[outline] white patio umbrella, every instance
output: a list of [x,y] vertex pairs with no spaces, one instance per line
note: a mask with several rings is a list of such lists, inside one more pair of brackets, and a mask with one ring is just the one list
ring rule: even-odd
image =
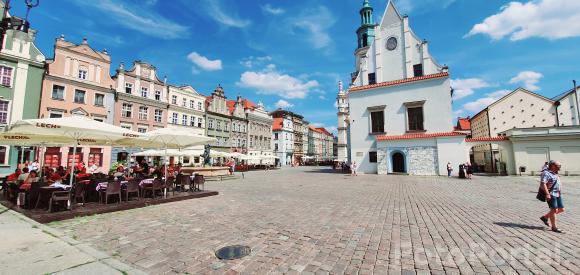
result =
[[70,184],[72,184],[74,172],[75,158],[77,146],[83,144],[104,145],[106,146],[114,144],[117,140],[137,138],[141,135],[136,132],[81,116],[68,116],[70,117],[58,118],[37,119],[19,120],[12,124],[4,134],[9,134],[27,136],[32,140],[37,139],[44,139],[44,142],[49,144],[53,143],[58,144],[73,144],[73,157],[71,165],[71,171]]
[[[159,144],[158,148],[164,148],[165,152],[165,162],[164,164],[165,176],[166,183],[168,178],[167,171],[168,164],[167,149],[179,149],[197,145],[208,144],[213,142],[217,142],[217,139],[198,134],[191,130],[180,128],[162,128],[146,133],[142,138],[153,144]],[[163,194],[166,195],[166,187]]]

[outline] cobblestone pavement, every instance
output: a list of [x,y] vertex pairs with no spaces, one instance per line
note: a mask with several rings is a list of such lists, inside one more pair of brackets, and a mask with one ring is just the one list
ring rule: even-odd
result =
[[[177,273],[202,274],[262,274],[266,273],[311,274],[460,274],[526,274],[531,273],[580,274],[580,215],[576,209],[580,202],[580,177],[563,177],[563,192],[567,212],[560,215],[559,227],[565,230],[564,234],[552,233],[540,222],[539,217],[547,211],[547,205],[534,199],[538,184],[537,177],[476,177],[472,180],[461,180],[456,178],[364,175],[356,177],[330,173],[326,170],[306,167],[246,173],[245,179],[207,184],[206,188],[220,192],[219,196],[160,205],[126,211],[76,219],[51,225],[91,243],[122,261],[154,274]],[[238,260],[220,261],[214,255],[214,250],[233,243],[252,247],[251,255]]]

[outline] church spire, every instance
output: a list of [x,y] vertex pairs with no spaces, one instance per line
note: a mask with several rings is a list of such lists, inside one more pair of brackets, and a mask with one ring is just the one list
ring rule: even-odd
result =
[[358,48],[364,48],[369,46],[374,38],[374,29],[375,25],[373,17],[373,12],[374,10],[370,4],[368,0],[364,0],[363,5],[359,13],[361,17],[361,26],[357,29],[358,43]]

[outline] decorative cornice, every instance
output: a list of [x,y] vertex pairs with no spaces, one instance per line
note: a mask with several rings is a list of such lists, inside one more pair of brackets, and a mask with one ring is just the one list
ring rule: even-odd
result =
[[352,87],[349,89],[349,93],[356,92],[360,92],[368,90],[373,89],[384,87],[394,86],[406,84],[421,81],[442,78],[449,78],[449,72],[443,72],[441,73],[428,75],[417,77],[402,79],[398,80],[390,81],[367,85]]
[[56,82],[60,82],[85,88],[109,93],[114,93],[115,91],[116,90],[109,88],[111,87],[105,87],[92,84],[75,80],[74,79],[51,75],[49,74],[45,74],[44,77],[45,79],[50,80]]

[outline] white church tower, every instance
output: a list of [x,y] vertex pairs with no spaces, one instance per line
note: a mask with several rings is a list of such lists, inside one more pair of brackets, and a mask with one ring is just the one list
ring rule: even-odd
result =
[[348,153],[348,109],[347,94],[344,89],[342,81],[340,81],[339,86],[337,98],[337,102],[338,114],[337,112],[338,120],[338,141],[337,145],[338,149],[338,153],[337,160],[340,162],[349,162]]
[[339,92],[339,127],[344,124],[342,117],[348,117],[346,138],[351,161],[357,162],[358,172],[383,174],[398,173],[421,175],[433,175],[444,174],[446,162],[458,163],[465,158],[454,146],[461,143],[465,136],[453,132],[450,79],[447,68],[436,63],[430,54],[427,41],[419,38],[410,27],[409,18],[400,14],[391,0],[389,0],[380,23],[376,25],[373,19],[373,9],[368,0],[364,0],[360,13],[362,23],[357,29],[357,48],[355,52],[355,71],[351,76],[352,82],[346,94],[346,108],[341,111],[340,102],[343,93]]

